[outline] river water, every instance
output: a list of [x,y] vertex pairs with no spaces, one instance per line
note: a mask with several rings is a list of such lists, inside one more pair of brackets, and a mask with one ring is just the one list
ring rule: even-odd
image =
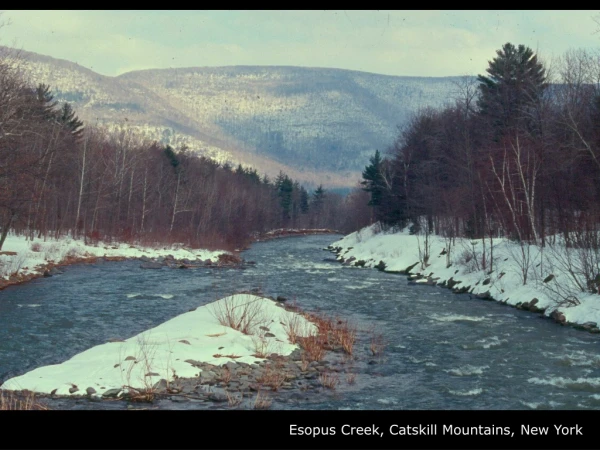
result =
[[[340,386],[336,393],[305,404],[273,404],[278,408],[329,409],[600,409],[600,337],[568,327],[563,327],[532,313],[450,292],[438,287],[408,285],[406,277],[368,269],[348,267],[329,261],[333,255],[322,249],[338,238],[332,234],[282,239],[255,244],[242,255],[247,261],[256,261],[256,266],[246,269],[142,270],[138,261],[115,262],[70,266],[63,275],[40,279],[0,291],[0,382],[40,366],[59,363],[82,351],[113,338],[127,338],[194,308],[236,291],[259,287],[267,294],[295,299],[300,307],[348,318],[362,329],[375,327],[387,344],[384,356],[356,368],[360,373],[354,385]],[[357,343],[365,354],[369,343],[364,339]]]

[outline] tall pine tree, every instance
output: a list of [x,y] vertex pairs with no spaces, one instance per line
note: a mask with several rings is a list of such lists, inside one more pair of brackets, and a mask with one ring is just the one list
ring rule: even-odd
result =
[[362,174],[363,180],[360,185],[363,185],[363,189],[371,194],[371,198],[368,204],[374,207],[379,207],[383,198],[384,186],[381,170],[382,162],[379,150],[376,150],[375,155],[370,158],[370,164],[365,169]]
[[519,124],[530,122],[531,116],[531,110],[538,102],[543,92],[548,86],[545,69],[538,60],[532,49],[523,45],[516,47],[512,43],[507,43],[497,52],[497,56],[489,63],[487,70],[487,76],[478,75],[480,97],[478,103],[481,114],[491,119],[493,127],[501,131]]

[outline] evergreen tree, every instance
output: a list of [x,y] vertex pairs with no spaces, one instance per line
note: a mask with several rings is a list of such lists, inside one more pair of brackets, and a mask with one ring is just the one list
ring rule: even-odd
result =
[[307,214],[309,210],[309,197],[308,193],[304,187],[300,187],[300,212],[303,214]]
[[253,169],[247,168],[245,172],[245,175],[253,182],[257,183],[257,184],[261,182],[260,176],[259,175],[256,169]]
[[478,75],[480,97],[478,103],[481,114],[490,118],[494,127],[503,130],[529,119],[531,110],[537,103],[543,92],[548,86],[545,69],[531,49],[522,45],[515,47],[512,43],[507,43],[497,52],[497,56],[489,63],[487,70],[488,76]]
[[172,148],[168,144],[164,150],[164,153],[167,158],[174,169],[176,174],[179,172],[179,168],[180,162],[177,156]]
[[375,155],[370,158],[370,164],[365,169],[362,174],[363,180],[360,184],[364,186],[363,189],[371,194],[371,198],[368,204],[374,207],[379,207],[381,204],[384,188],[383,178],[381,172],[382,161],[379,150],[376,150]]
[[76,116],[75,112],[69,103],[65,102],[62,107],[58,112],[58,122],[62,124],[75,138],[80,137],[83,132],[83,122]]
[[277,190],[278,195],[280,198],[280,204],[283,211],[282,215],[284,220],[291,218],[292,201],[293,187],[293,183],[291,179],[281,171],[275,181],[275,186]]
[[52,120],[56,118],[56,114],[55,107],[57,106],[58,102],[54,100],[54,97],[48,85],[40,83],[35,90],[36,97],[40,108],[42,117],[47,120]]
[[323,204],[325,195],[325,189],[321,186],[323,185],[319,185],[313,194],[312,205],[315,210],[318,211],[320,210]]

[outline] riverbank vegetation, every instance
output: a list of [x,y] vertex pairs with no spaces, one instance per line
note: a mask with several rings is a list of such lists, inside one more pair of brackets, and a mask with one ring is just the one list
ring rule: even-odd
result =
[[582,294],[598,294],[600,286],[600,81],[600,54],[581,50],[572,50],[551,64],[544,64],[530,48],[506,43],[489,62],[486,74],[473,78],[466,77],[457,88],[458,97],[454,103],[441,110],[427,109],[418,114],[399,134],[385,158],[377,151],[363,173],[363,187],[369,194],[374,216],[384,227],[400,230],[409,226],[418,248],[419,270],[426,274],[431,263],[440,254],[431,249],[433,234],[443,241],[445,264],[449,267],[459,259],[473,270],[489,275],[497,273],[499,264],[498,244],[508,240],[509,258],[514,262],[521,286],[529,286],[541,278],[557,303],[577,305]]
[[5,381],[0,390],[0,409],[37,409],[38,402],[33,395],[33,391],[47,403],[53,398],[84,398],[96,402],[119,399],[134,403],[150,403],[174,398],[178,401],[199,400],[208,404],[219,403],[230,408],[267,409],[276,398],[303,399],[310,395],[323,395],[324,390],[333,391],[341,384],[340,374],[347,374],[347,385],[355,383],[358,359],[371,357],[367,352],[353,346],[360,336],[365,344],[372,330],[362,330],[345,320],[318,312],[306,312],[294,302],[247,293],[237,293],[199,307],[128,339],[108,342],[89,349],[60,364],[45,366]]
[[110,130],[99,125],[84,124],[69,104],[55,101],[51,86],[30,84],[17,53],[5,49],[0,58],[0,251],[10,232],[30,238],[57,238],[64,236],[83,239],[85,243],[118,242],[145,244],[182,244],[188,247],[233,250],[249,242],[253,233],[261,233],[278,228],[330,228],[348,232],[356,223],[354,212],[362,202],[360,193],[344,198],[319,186],[312,193],[283,173],[273,178],[259,174],[255,168],[216,162],[183,148],[173,148],[159,142],[147,140],[133,132],[125,120],[121,126]]

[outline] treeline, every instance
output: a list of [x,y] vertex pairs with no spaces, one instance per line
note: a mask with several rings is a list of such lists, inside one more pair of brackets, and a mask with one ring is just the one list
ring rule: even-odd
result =
[[240,166],[236,169],[193,154],[185,148],[177,149],[141,139],[126,127],[110,132],[100,127],[84,126],[68,103],[60,104],[54,100],[50,87],[42,85],[32,88],[18,71],[18,61],[5,55],[0,62],[0,250],[9,231],[38,237],[70,235],[93,241],[140,241],[150,243],[182,243],[189,246],[233,249],[247,242],[251,233],[286,227],[336,228],[347,231],[349,226],[363,226],[353,218],[354,205],[365,203],[358,192],[345,199],[320,187],[312,194],[283,173],[272,181],[253,170]]
[[[377,152],[363,173],[363,186],[370,194],[370,202],[377,220],[390,225],[415,224],[414,232],[434,232],[442,235],[478,238],[505,236],[523,243],[547,244],[549,237],[562,234],[568,244],[599,247],[597,232],[600,226],[600,54],[578,50],[569,52],[556,63],[551,74],[530,48],[506,43],[489,63],[486,75],[479,75],[477,79],[465,77],[464,82],[457,86],[459,94],[454,104],[443,109],[422,111],[401,131],[385,159]],[[573,242],[583,236],[591,242]]]

